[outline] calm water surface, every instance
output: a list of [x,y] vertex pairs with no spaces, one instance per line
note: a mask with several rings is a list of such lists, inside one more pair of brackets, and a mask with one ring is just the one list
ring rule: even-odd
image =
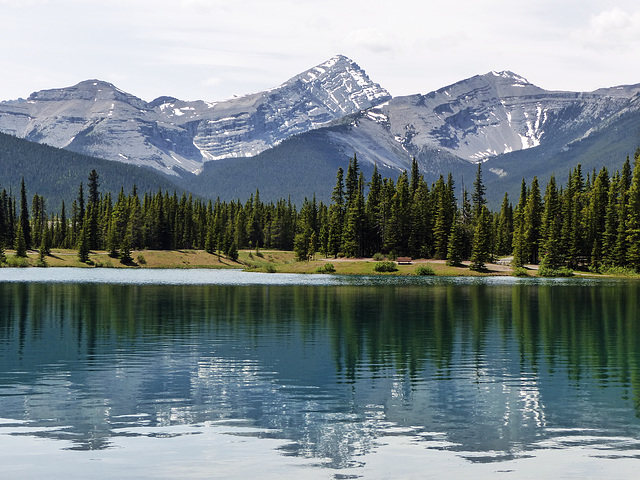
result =
[[4,478],[374,478],[637,478],[640,461],[640,283],[632,281],[543,280],[502,278],[458,279],[259,274],[205,270],[0,269],[0,463]]

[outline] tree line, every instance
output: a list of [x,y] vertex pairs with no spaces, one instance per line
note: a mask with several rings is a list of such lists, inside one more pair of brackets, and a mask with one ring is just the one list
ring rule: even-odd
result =
[[35,194],[29,207],[23,179],[18,201],[11,191],[0,194],[0,246],[14,246],[17,254],[25,256],[28,249],[39,248],[45,255],[52,248],[77,248],[80,259],[86,261],[91,250],[105,250],[127,262],[133,249],[202,249],[236,259],[240,248],[269,248],[295,251],[299,260],[309,259],[319,252],[327,256],[366,257],[377,254],[442,259],[454,266],[469,258],[472,268],[481,269],[496,258],[513,255],[512,265],[538,264],[550,269],[587,267],[596,270],[606,267],[630,267],[640,272],[640,149],[635,153],[633,172],[628,156],[620,170],[610,175],[606,168],[584,174],[579,164],[570,172],[564,187],[559,187],[553,175],[542,192],[536,176],[528,186],[523,178],[518,201],[514,207],[506,192],[499,211],[488,210],[480,163],[471,193],[464,189],[457,197],[452,174],[428,185],[414,160],[410,172],[402,172],[397,179],[382,178],[375,166],[370,180],[366,180],[355,155],[351,158],[346,173],[339,167],[329,206],[313,198],[304,200],[299,209],[289,199],[266,203],[261,202],[258,189],[247,201],[204,201],[191,195],[162,192],[139,194],[135,185],[127,195],[122,189],[115,199],[110,193],[100,194],[98,173],[92,169],[86,187],[81,183],[70,210],[63,203],[59,213],[48,214],[45,197]]

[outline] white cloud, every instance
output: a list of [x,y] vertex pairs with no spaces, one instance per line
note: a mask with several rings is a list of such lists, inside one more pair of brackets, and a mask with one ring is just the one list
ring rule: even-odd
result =
[[616,7],[610,10],[603,11],[591,17],[589,23],[588,27],[578,30],[574,36],[589,48],[628,51],[633,48],[640,46],[640,12],[629,13],[622,9]]

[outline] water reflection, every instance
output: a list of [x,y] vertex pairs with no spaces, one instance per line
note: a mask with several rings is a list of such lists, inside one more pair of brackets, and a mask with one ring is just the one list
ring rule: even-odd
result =
[[13,419],[12,429],[29,421],[29,434],[69,441],[74,449],[108,449],[117,438],[164,434],[158,428],[244,422],[256,436],[286,440],[282,453],[313,458],[334,468],[357,467],[365,455],[375,452],[382,438],[405,435],[426,448],[454,451],[475,463],[526,457],[536,450],[590,444],[614,455],[627,455],[640,449],[640,334],[638,303],[640,284],[633,282],[578,282],[422,280],[377,280],[359,285],[290,286],[278,285],[138,285],[42,283],[0,283],[0,418]]

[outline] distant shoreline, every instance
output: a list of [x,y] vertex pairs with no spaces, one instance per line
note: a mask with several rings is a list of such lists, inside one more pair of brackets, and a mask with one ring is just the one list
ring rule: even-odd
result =
[[[376,262],[373,258],[326,258],[318,255],[313,261],[296,261],[294,252],[274,250],[241,250],[237,261],[201,250],[190,249],[168,250],[132,250],[133,263],[122,263],[119,259],[110,257],[106,251],[91,251],[88,263],[79,262],[76,249],[53,249],[50,255],[45,257],[46,266],[38,265],[39,255],[38,250],[29,250],[27,259],[18,259],[12,249],[4,251],[9,263],[2,266],[34,268],[50,267],[109,268],[129,269],[133,268],[218,269],[242,269],[249,272],[290,273],[309,274],[316,273],[330,262],[335,270],[330,274],[355,275],[385,275],[408,276],[417,275],[416,269],[421,266],[429,266],[436,276],[513,276],[514,267],[503,263],[488,263],[485,270],[479,272],[469,269],[469,262],[463,262],[461,266],[448,266],[444,260],[424,259],[417,259],[406,265],[396,265],[397,271],[381,273],[374,270]],[[527,276],[537,276],[537,265],[530,265],[526,267]],[[577,272],[577,275],[599,278],[605,276],[586,272]]]

